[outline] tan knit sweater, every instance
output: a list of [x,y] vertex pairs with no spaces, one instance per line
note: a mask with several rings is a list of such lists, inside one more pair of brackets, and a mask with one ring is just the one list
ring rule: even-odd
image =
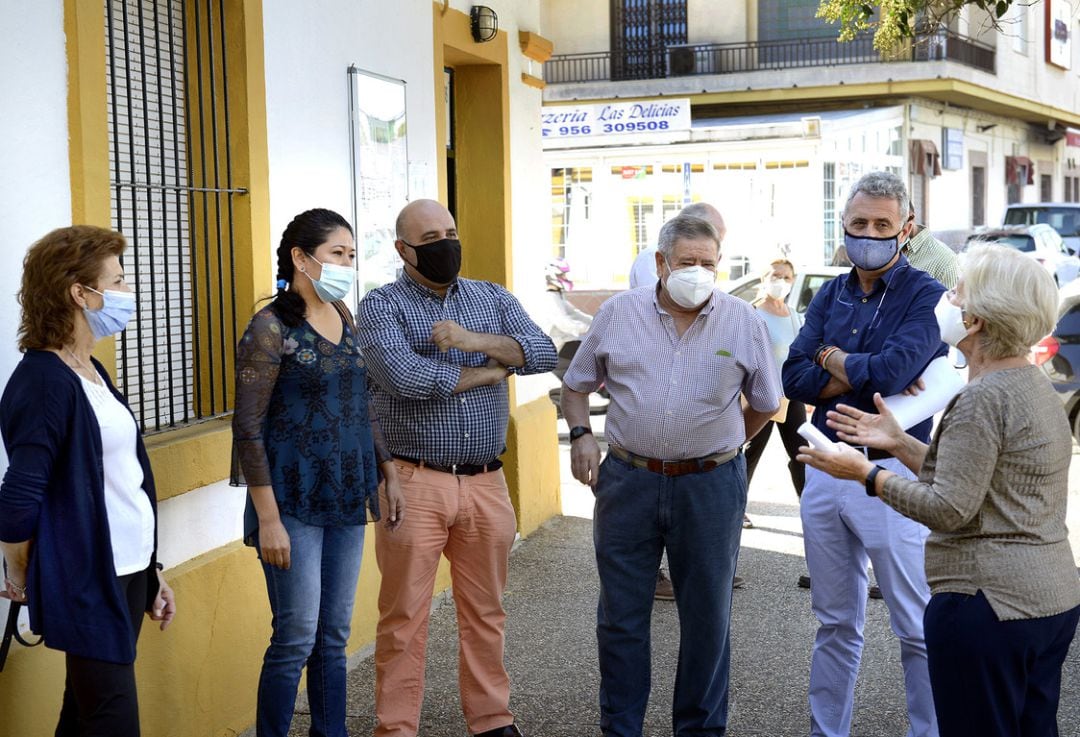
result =
[[880,497],[901,513],[928,526],[932,531],[925,548],[925,568],[932,593],[954,592],[973,595],[981,589],[1000,620],[1046,617],[1080,606],[1080,582],[1068,540],[1065,521],[1072,443],[1068,421],[1051,385],[1036,366],[995,371],[973,380],[947,408],[928,451],[917,481],[893,475],[885,483]]

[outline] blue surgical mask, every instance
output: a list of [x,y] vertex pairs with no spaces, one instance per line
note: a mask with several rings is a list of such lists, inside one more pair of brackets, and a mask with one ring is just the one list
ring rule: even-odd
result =
[[329,303],[343,300],[354,284],[356,271],[353,267],[319,262],[315,257],[309,257],[322,267],[321,277],[317,280],[313,279],[304,272],[311,280],[317,294],[322,301]]
[[84,309],[84,313],[95,338],[100,339],[114,335],[124,330],[136,310],[136,300],[134,292],[128,292],[109,290],[102,292],[90,287],[83,285],[84,288],[103,296],[103,305],[99,310]]
[[855,236],[844,230],[844,243],[848,257],[854,266],[865,271],[878,271],[892,260],[899,248],[899,233],[895,236],[884,238],[877,238],[866,236]]

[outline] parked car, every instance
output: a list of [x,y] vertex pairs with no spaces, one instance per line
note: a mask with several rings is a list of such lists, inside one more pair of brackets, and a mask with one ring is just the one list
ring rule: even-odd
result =
[[1080,258],[1068,252],[1060,235],[1049,224],[1037,224],[1033,225],[995,229],[976,233],[968,238],[968,247],[977,242],[991,242],[1010,247],[1034,258],[1054,277],[1057,284],[1062,286],[1074,280],[1080,271]]
[[1049,378],[1062,401],[1074,438],[1080,443],[1080,279],[1061,289],[1061,298],[1058,321],[1053,332],[1033,348],[1033,360]]
[[[787,299],[788,307],[801,314],[805,312],[817,291],[827,282],[839,275],[848,273],[850,268],[827,266],[802,267],[796,272],[795,281]],[[763,275],[758,272],[720,286],[725,291],[748,302],[753,302],[759,295]]]
[[1033,204],[1014,204],[1007,207],[1003,220],[1005,226],[1048,224],[1062,237],[1070,253],[1080,256],[1080,203],[1037,203]]

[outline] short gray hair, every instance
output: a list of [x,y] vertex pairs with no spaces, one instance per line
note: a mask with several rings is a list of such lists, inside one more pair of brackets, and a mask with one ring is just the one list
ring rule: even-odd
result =
[[720,249],[720,238],[714,226],[705,220],[691,215],[680,214],[667,221],[660,230],[658,241],[658,251],[667,259],[673,250],[677,241],[684,239],[694,240],[702,238],[711,238],[716,244],[718,254]]
[[874,198],[887,198],[894,199],[898,204],[898,211],[901,224],[905,222],[909,215],[911,204],[906,188],[901,178],[891,172],[883,171],[875,171],[863,175],[850,190],[844,208],[845,214],[855,195],[862,193]]
[[982,347],[987,357],[993,360],[1027,355],[1033,346],[1053,330],[1056,322],[1059,296],[1053,277],[1032,258],[1010,248],[994,244],[982,244],[973,246],[959,259],[964,292],[964,309],[969,317],[981,317],[986,323],[979,335]]

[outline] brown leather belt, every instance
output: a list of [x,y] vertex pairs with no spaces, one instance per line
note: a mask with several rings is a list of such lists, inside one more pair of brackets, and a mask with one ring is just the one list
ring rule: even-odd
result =
[[646,469],[652,472],[671,477],[710,471],[728,462],[737,456],[740,449],[736,449],[699,458],[679,460],[666,460],[649,458],[637,455],[615,445],[609,445],[609,453],[622,460],[636,467]]
[[464,464],[456,464],[448,466],[441,465],[421,460],[398,456],[394,456],[395,459],[420,467],[426,468],[434,471],[456,475],[460,475],[471,476],[494,471],[502,468],[503,464],[501,460],[497,459],[482,465]]

